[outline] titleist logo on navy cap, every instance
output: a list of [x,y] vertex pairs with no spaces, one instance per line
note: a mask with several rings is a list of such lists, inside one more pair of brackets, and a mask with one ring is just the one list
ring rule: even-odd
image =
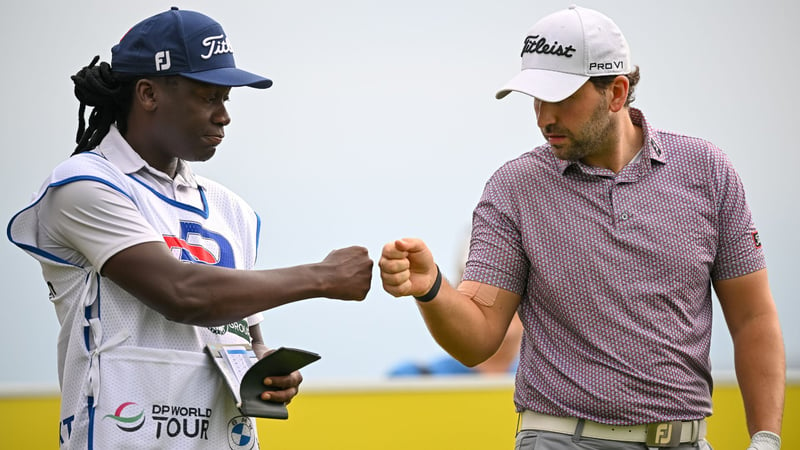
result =
[[177,75],[197,81],[220,86],[248,86],[265,89],[273,84],[271,80],[236,67],[232,47],[229,38],[220,24],[213,19],[199,12],[184,10],[174,7],[169,10],[147,18],[132,27],[112,50],[112,72],[139,75],[147,75],[156,73],[160,75]]
[[[217,35],[209,36],[204,38],[200,41],[203,51],[198,56],[204,60],[208,60],[215,55],[229,54],[233,55],[233,49],[228,38],[222,33]],[[164,50],[155,53],[155,57],[156,71],[163,71],[171,68],[170,50]]]
[[209,59],[214,55],[230,53],[233,54],[233,49],[228,39],[225,35],[208,36],[202,40],[202,46],[208,49],[208,52],[199,56],[205,60]]
[[553,44],[549,44],[546,37],[537,35],[526,37],[522,51],[520,55],[522,57],[526,53],[530,53],[547,54],[571,58],[576,50],[576,48],[571,45],[565,47],[556,40]]

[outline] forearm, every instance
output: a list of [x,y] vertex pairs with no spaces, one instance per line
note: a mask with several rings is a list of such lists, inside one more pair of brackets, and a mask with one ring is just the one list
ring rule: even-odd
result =
[[173,299],[159,303],[165,306],[169,306],[169,310],[161,311],[168,317],[179,322],[205,326],[214,326],[229,323],[259,312],[304,299],[328,296],[327,288],[318,263],[268,270],[248,271],[205,266],[195,266],[174,285]]
[[784,404],[785,386],[785,358],[783,342],[778,322],[777,315],[765,315],[754,318],[737,330],[733,338],[736,373],[744,404],[749,434],[753,435],[756,431],[770,431],[780,435]]
[[492,321],[486,316],[487,311],[480,307],[468,297],[449,285],[444,279],[439,293],[434,300],[426,303],[417,302],[419,308],[428,329],[432,336],[441,347],[455,358],[464,364],[471,367],[481,363],[493,355],[499,347],[506,330],[493,325]]
[[[472,283],[476,289],[469,295],[454,288],[442,277],[438,267],[434,262],[432,254],[423,241],[413,238],[405,238],[386,243],[379,263],[384,290],[396,297],[413,296],[427,298],[434,296],[428,301],[416,301],[429,331],[440,346],[455,358],[467,366],[477,365],[493,355],[499,347],[520,301],[519,295],[475,282],[462,282],[459,289],[466,283]],[[479,303],[473,300],[482,286],[487,287],[491,295]],[[438,280],[442,281],[437,291]]]
[[362,300],[369,290],[373,263],[364,247],[351,247],[332,251],[322,262],[269,270],[241,270],[201,264],[189,264],[176,260],[162,243],[146,243],[130,247],[109,259],[102,269],[102,273],[145,304],[173,321],[204,326],[224,325],[252,314],[303,299],[324,297],[348,300]]
[[780,434],[784,403],[785,381],[785,355],[778,314],[771,294],[766,268],[742,276],[714,281],[714,286],[733,341],[736,372],[744,404],[749,433],[751,437],[755,432],[764,431]]

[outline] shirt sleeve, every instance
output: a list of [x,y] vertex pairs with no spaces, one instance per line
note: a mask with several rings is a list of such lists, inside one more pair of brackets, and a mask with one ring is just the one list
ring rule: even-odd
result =
[[81,180],[52,188],[42,200],[42,204],[38,211],[41,226],[39,240],[42,248],[69,261],[83,266],[90,265],[100,270],[109,258],[122,250],[138,244],[149,242],[164,242],[162,236],[153,229],[138,210],[131,199],[103,183],[87,180]]
[[263,314],[259,312],[253,315],[247,317],[246,320],[248,324],[248,326],[253,326],[259,324],[263,321]]
[[711,277],[715,280],[739,277],[767,267],[760,238],[747,202],[743,184],[738,174],[727,156],[717,149],[712,155],[712,174],[714,178],[715,205],[718,212],[717,224],[718,236],[717,250]]
[[464,272],[463,279],[487,284],[522,295],[525,291],[530,263],[523,248],[519,225],[518,211],[514,206],[514,199],[510,187],[513,183],[510,181],[508,171],[503,168],[494,174],[487,183],[482,196],[473,213],[472,231],[469,254]]

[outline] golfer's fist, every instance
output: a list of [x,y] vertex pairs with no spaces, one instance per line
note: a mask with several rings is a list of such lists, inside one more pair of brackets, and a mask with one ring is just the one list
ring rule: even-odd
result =
[[422,296],[430,290],[436,280],[437,269],[430,251],[422,240],[411,238],[406,238],[390,242],[384,245],[379,263],[381,278],[385,291],[396,297],[407,296]]

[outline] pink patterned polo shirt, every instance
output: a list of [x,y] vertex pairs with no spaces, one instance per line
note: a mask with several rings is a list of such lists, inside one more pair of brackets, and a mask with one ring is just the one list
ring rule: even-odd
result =
[[711,280],[741,276],[765,268],[765,259],[739,177],[724,153],[708,141],[653,129],[638,109],[629,109],[634,123],[645,130],[642,154],[618,173],[556,158],[548,144],[538,147],[505,164],[492,175],[474,212],[470,252],[463,279],[490,284],[522,295],[519,313],[525,327],[516,381],[515,406],[551,415],[577,417],[610,424],[639,424],[668,420],[695,419],[710,415],[712,382],[709,354],[712,316]]

